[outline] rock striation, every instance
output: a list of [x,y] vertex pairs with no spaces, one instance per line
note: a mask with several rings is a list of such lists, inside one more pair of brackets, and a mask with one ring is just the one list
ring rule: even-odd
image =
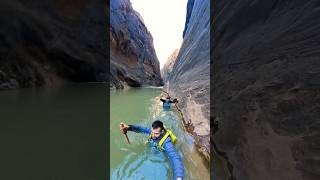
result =
[[165,90],[168,91],[173,98],[178,98],[179,102],[177,105],[182,112],[184,117],[184,122],[189,128],[192,134],[195,138],[198,149],[209,161],[210,157],[210,109],[209,103],[210,95],[209,97],[210,87],[209,83],[210,77],[210,0],[188,0],[185,29],[183,35],[184,38],[177,57],[173,64],[172,69],[167,67],[162,70],[165,72],[171,72],[163,75],[165,78]]

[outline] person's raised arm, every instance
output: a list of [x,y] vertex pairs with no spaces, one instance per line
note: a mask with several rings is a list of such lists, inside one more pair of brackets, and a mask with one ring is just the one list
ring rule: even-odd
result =
[[126,124],[121,122],[120,125],[120,131],[124,132],[125,133],[127,131],[132,131],[138,133],[142,133],[149,134],[151,133],[151,129],[149,128],[143,127],[136,125],[126,125]]
[[172,102],[170,99],[170,103],[178,103],[178,101],[175,97],[175,100],[174,98]]
[[174,146],[171,142],[171,138],[169,138],[164,142],[163,147],[170,160],[171,165],[173,170],[173,174],[174,180],[183,180],[184,178],[184,166],[182,160],[180,156],[176,150]]

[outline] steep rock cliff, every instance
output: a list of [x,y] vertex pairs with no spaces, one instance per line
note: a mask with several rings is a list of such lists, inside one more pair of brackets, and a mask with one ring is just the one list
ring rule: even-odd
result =
[[112,0],[110,6],[110,52],[111,64],[110,88],[122,88],[126,85],[133,86],[138,86],[149,85],[158,86],[162,85],[162,81],[160,73],[160,67],[153,45],[153,40],[151,35],[144,24],[142,17],[135,11],[133,9],[129,0]]
[[285,1],[272,0],[249,1],[225,0],[216,2],[212,5],[214,14],[213,25],[214,29],[213,36],[213,56],[211,92],[212,106],[211,110],[216,126],[212,139],[218,153],[226,158],[231,178],[242,180],[281,180],[285,179],[296,180],[314,180],[319,179],[320,175],[319,151],[320,147],[319,121],[320,113],[320,43],[320,3],[316,1],[301,1],[297,0]]
[[173,52],[168,58],[166,62],[161,70],[161,75],[164,82],[166,82],[172,71],[173,66],[178,55],[179,51],[179,49],[175,49]]
[[183,112],[185,124],[192,124],[191,131],[196,140],[196,145],[198,145],[199,151],[203,153],[207,159],[209,159],[210,149],[210,141],[209,98],[210,60],[210,0],[189,0],[187,7],[186,25],[183,42],[170,74],[167,79],[165,89],[169,92],[171,96],[179,100],[178,106]]
[[0,31],[0,89],[7,89],[56,84],[68,81],[76,82],[99,81],[106,81],[107,77],[107,59],[106,25],[105,20],[107,16],[105,12],[105,5],[96,1],[79,1],[75,2],[70,0],[29,1],[23,0],[6,0],[0,2],[1,15],[0,20],[1,24]]

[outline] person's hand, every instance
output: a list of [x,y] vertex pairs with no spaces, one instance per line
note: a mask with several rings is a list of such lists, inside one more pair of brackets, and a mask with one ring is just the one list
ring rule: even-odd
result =
[[124,133],[126,133],[128,128],[129,128],[129,126],[122,122],[121,122],[119,127],[121,132]]

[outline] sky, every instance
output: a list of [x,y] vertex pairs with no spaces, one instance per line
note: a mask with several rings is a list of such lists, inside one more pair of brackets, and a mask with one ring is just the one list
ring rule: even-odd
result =
[[153,39],[154,47],[160,64],[161,69],[167,60],[167,59],[173,52],[177,48],[179,48],[182,42],[182,36],[185,23],[186,14],[187,6],[187,0],[131,0],[132,5],[133,9],[137,11],[142,17],[147,28],[152,35]]

